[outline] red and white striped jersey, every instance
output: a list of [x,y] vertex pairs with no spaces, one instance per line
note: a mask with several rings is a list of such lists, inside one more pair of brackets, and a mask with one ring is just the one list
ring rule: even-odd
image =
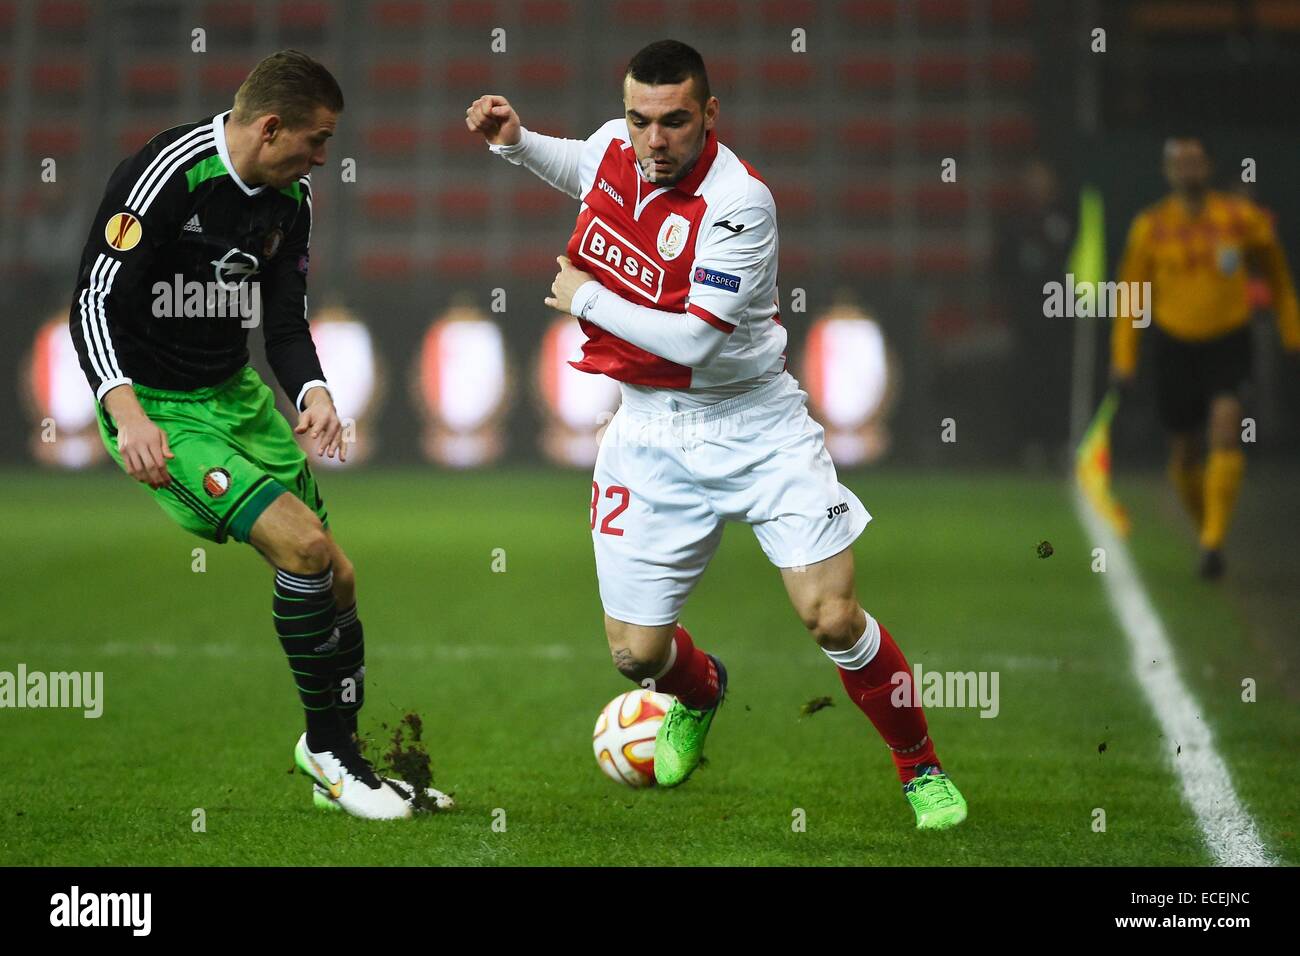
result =
[[580,211],[566,250],[570,261],[626,300],[651,309],[690,314],[729,334],[721,353],[704,367],[691,368],[657,356],[590,322],[579,320],[587,339],[575,368],[636,385],[681,389],[725,385],[783,369],[787,333],[780,323],[777,283],[778,237],[772,193],[756,171],[708,132],[702,153],[689,173],[673,186],[657,186],[647,179],[637,161],[624,117],[603,124],[583,145],[578,164]]

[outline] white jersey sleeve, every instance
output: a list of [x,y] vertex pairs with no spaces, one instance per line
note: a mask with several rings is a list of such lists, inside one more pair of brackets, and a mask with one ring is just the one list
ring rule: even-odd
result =
[[707,365],[721,352],[730,333],[691,314],[656,310],[631,302],[603,287],[599,281],[585,282],[575,293],[569,310],[574,316],[588,320],[636,346],[668,360],[692,368]]
[[578,173],[579,157],[585,144],[581,141],[543,135],[521,127],[521,140],[514,145],[489,145],[489,150],[516,165],[522,165],[550,185],[575,198],[579,197],[578,188]]
[[521,126],[521,137],[518,143],[511,145],[489,145],[489,150],[516,165],[521,165],[555,188],[575,198],[581,198],[593,185],[595,171],[609,143],[616,135],[626,138],[626,122],[621,118],[605,124],[586,140],[569,139],[544,135]]
[[732,329],[749,319],[768,320],[776,313],[778,244],[775,208],[770,191],[759,181],[750,177],[747,190],[737,192],[715,207],[711,206],[701,221],[691,276],[687,310],[716,325],[719,321]]

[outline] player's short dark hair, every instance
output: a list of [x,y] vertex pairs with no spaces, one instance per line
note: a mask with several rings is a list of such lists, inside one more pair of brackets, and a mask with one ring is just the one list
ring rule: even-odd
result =
[[306,54],[289,48],[273,54],[260,61],[247,76],[236,93],[232,118],[238,123],[248,123],[260,116],[272,113],[279,115],[287,128],[300,128],[310,123],[319,105],[337,114],[344,109],[343,93],[333,75],[321,64]]
[[674,40],[661,40],[650,44],[636,53],[629,62],[625,75],[647,85],[679,84],[692,77],[695,81],[694,90],[701,104],[707,103],[711,94],[706,68],[702,57],[695,49],[684,43]]

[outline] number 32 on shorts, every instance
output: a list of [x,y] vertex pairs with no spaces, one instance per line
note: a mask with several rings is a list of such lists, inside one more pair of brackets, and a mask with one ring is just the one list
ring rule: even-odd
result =
[[[600,525],[600,533],[622,536],[624,532],[624,528],[616,527],[611,523],[628,508],[630,500],[630,490],[623,486],[612,485],[606,487],[604,497],[610,499],[621,498],[620,502],[606,514]],[[592,529],[596,529],[597,514],[600,501],[600,490],[597,482],[592,480],[592,495],[590,509],[591,513],[590,524]]]

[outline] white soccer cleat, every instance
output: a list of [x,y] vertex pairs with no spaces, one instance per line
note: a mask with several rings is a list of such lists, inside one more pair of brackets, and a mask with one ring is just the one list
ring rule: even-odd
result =
[[[319,784],[313,784],[313,802],[316,807],[322,809],[338,810],[342,809],[339,803],[330,796],[328,791]],[[431,787],[426,789],[426,796],[435,803],[437,810],[442,811],[454,809],[455,803],[452,796]],[[385,783],[399,790],[404,798],[408,803],[413,799],[414,789],[408,782],[391,778],[383,778]]]
[[294,752],[295,763],[335,805],[352,815],[368,819],[402,819],[412,816],[411,804],[399,791],[382,783],[364,758],[350,741],[335,751],[316,753],[308,750],[305,732],[297,742]]

